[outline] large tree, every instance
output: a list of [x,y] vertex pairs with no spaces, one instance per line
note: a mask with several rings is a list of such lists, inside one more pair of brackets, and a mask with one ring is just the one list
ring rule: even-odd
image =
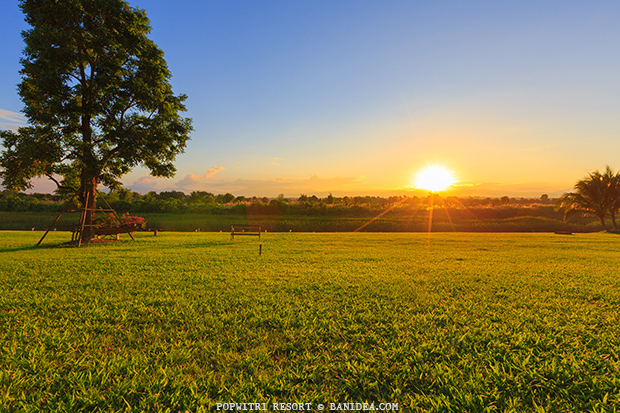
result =
[[[147,37],[151,30],[149,21],[144,10],[133,8],[124,0],[21,0],[20,6],[31,29],[22,32],[25,43],[21,74],[23,81],[17,86],[29,125],[16,131],[0,131],[4,150],[0,155],[0,177],[6,188],[20,190],[30,187],[32,178],[45,176],[57,183],[59,192],[76,194],[80,202],[89,209],[95,209],[97,185],[118,188],[122,176],[137,166],[145,166],[154,176],[169,177],[175,174],[174,160],[184,149],[192,127],[190,118],[183,118],[185,95],[174,95],[170,82],[171,75],[161,49]],[[93,211],[86,215],[86,227],[81,240],[88,242],[92,237]]]
[[610,215],[613,229],[617,231],[616,215],[620,209],[620,172],[614,173],[613,169],[607,165],[605,171],[601,175],[604,182],[606,183],[608,196],[610,199],[609,204],[608,211]]
[[565,209],[565,220],[575,215],[593,215],[599,218],[601,225],[606,228],[605,219],[608,213],[612,219],[612,227],[617,230],[615,216],[620,208],[620,175],[613,172],[613,171],[608,165],[602,174],[597,169],[594,173],[589,173],[587,177],[578,181],[574,186],[575,192],[569,193],[565,193],[560,199],[558,207]]

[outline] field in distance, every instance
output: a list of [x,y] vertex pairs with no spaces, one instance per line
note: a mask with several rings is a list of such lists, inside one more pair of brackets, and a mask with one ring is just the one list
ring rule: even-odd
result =
[[263,235],[261,257],[256,237],[241,237],[232,241],[227,233],[137,233],[135,239],[74,248],[56,246],[68,238],[67,233],[50,233],[41,247],[34,247],[42,232],[2,232],[0,239],[0,411],[124,411],[213,411],[216,402],[296,402],[313,404],[355,402],[398,403],[400,411],[593,411],[611,411],[620,408],[620,311],[620,280],[617,276],[619,235],[600,233],[570,235],[487,233],[323,233],[319,234],[273,233]]

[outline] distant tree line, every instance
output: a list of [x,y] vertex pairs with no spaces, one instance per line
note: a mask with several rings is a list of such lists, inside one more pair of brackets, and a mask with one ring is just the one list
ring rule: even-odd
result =
[[[372,223],[379,230],[405,230],[415,223],[425,222],[431,214],[429,208],[433,207],[433,221],[446,231],[455,228],[466,231],[489,230],[517,230],[552,231],[559,230],[582,231],[596,231],[608,228],[608,222],[614,230],[619,230],[616,218],[620,210],[620,173],[616,173],[608,166],[605,170],[592,172],[575,184],[574,191],[552,200],[546,193],[537,198],[494,197],[418,196],[348,196],[338,197],[331,194],[324,197],[303,194],[295,198],[288,198],[283,195],[274,198],[237,196],[230,193],[216,194],[206,191],[194,191],[189,194],[173,190],[141,194],[125,188],[113,189],[103,195],[108,203],[119,213],[146,214],[202,214],[201,216],[221,216],[226,220],[241,217],[253,220],[276,220],[281,228],[272,226],[275,230],[294,227],[298,230],[340,230],[355,226],[355,222],[344,222],[348,219],[375,219],[380,215],[382,221]],[[80,207],[75,197],[69,206],[63,194],[26,193],[6,190],[0,192],[0,212],[51,212]],[[320,222],[314,219],[328,219]]]
[[[151,212],[174,213],[192,212],[231,213],[235,214],[244,212],[248,209],[258,213],[263,212],[268,214],[275,211],[279,213],[318,215],[348,215],[359,216],[379,210],[391,208],[398,209],[427,208],[429,204],[429,196],[393,196],[389,197],[367,196],[351,196],[337,197],[330,194],[325,197],[301,194],[298,198],[287,198],[283,195],[273,198],[236,196],[230,193],[216,194],[205,191],[194,191],[188,194],[181,191],[150,192],[142,194],[124,188],[120,188],[103,195],[114,209],[121,212]],[[552,205],[555,201],[543,194],[540,198],[513,198],[506,196],[499,198],[483,197],[435,197],[433,204],[437,207],[446,207],[454,209],[464,208],[527,207]],[[26,193],[5,190],[0,193],[0,211],[59,211],[67,206],[62,196],[57,194]]]
[[[282,195],[274,198],[236,196],[230,193],[216,194],[205,191],[195,191],[188,194],[180,191],[151,192],[142,194],[122,188],[103,194],[107,202],[120,214],[125,213],[145,217],[152,227],[174,231],[196,230],[217,231],[223,230],[233,222],[248,222],[261,224],[268,231],[352,231],[362,227],[364,231],[426,231],[432,216],[433,231],[486,231],[589,232],[603,230],[610,215],[607,211],[602,221],[594,213],[595,209],[585,209],[581,203],[564,203],[565,199],[581,200],[573,195],[552,199],[546,195],[537,198],[487,197],[395,196],[389,197],[367,196],[320,196],[303,194],[295,198],[288,198]],[[74,199],[70,205],[58,194],[32,194],[4,191],[0,193],[0,227],[4,229],[21,229],[48,225],[59,211],[67,209],[80,210]],[[34,217],[48,217],[40,222]],[[70,219],[71,213],[62,216]]]

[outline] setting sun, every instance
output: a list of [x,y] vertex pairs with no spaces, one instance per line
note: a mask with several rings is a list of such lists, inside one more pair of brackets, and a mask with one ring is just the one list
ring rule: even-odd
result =
[[451,172],[445,168],[440,166],[429,166],[419,173],[416,178],[416,188],[428,190],[433,192],[442,191],[446,189],[455,183],[455,181]]

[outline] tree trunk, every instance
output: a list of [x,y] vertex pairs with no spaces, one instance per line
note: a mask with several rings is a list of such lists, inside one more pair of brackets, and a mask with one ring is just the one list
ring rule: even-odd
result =
[[81,243],[89,243],[94,237],[95,212],[96,204],[96,196],[97,182],[96,178],[89,178],[82,182],[82,204],[85,209],[84,226],[81,236]]
[[614,213],[610,213],[611,217],[612,224],[613,230],[617,230],[617,226],[615,218],[615,214]]
[[605,221],[605,216],[603,215],[604,216],[599,216],[600,221],[602,225],[605,230],[607,229]]
[[82,140],[85,149],[83,155],[84,166],[81,172],[81,191],[82,203],[84,210],[84,225],[82,229],[80,243],[90,243],[95,236],[94,233],[97,179],[95,170],[96,166],[96,159],[93,152],[92,141],[91,117],[88,112],[89,96],[89,91],[85,75],[84,65],[83,61],[80,67],[83,90],[82,95],[82,103],[84,112],[81,118]]

